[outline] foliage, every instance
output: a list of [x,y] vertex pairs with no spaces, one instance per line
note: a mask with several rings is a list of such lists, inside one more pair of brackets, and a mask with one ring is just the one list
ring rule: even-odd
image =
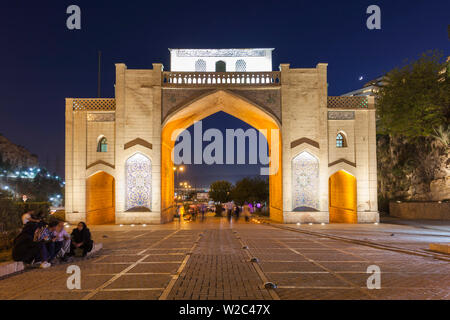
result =
[[22,226],[21,219],[21,215],[25,212],[10,199],[0,199],[0,232],[10,231],[13,230],[18,229]]
[[387,73],[385,83],[377,94],[378,132],[384,134],[402,136],[409,138],[427,137],[435,133],[437,127],[448,124],[450,113],[450,80],[443,71],[447,66],[445,62],[441,62],[442,54],[434,51],[425,53],[419,59],[400,68],[396,68]]
[[34,215],[38,216],[48,222],[49,220],[49,203],[45,202],[29,202],[25,203],[21,202],[14,202],[12,199],[4,198],[0,200],[0,250],[8,249],[11,248],[13,240],[20,230],[22,226],[21,215],[26,212],[34,211]]
[[46,221],[49,219],[50,207],[50,203],[48,202],[30,202],[26,201],[28,202],[19,202],[15,203],[15,205],[19,210],[21,212],[20,214],[31,211],[33,211],[35,216],[36,216]]
[[230,201],[231,197],[230,198],[230,193],[232,189],[232,185],[230,182],[222,180],[221,180],[213,182],[210,186],[209,197],[214,201],[216,202],[223,203]]
[[47,177],[47,170],[43,170],[37,174],[33,180],[31,193],[34,197],[35,201],[47,201],[51,195],[58,194],[63,194],[65,189],[61,186],[59,181],[55,179]]
[[434,132],[431,136],[435,138],[436,142],[437,140],[444,148],[449,149],[450,147],[450,131],[448,126],[446,127],[445,127],[442,125],[441,125],[436,129],[435,127]]
[[243,205],[245,201],[249,203],[259,202],[263,203],[268,201],[269,195],[269,185],[267,179],[258,178],[260,177],[250,178],[246,177],[236,183],[231,192],[231,197],[234,202],[239,205]]
[[53,213],[51,217],[60,221],[65,221],[65,210],[58,210],[54,213]]

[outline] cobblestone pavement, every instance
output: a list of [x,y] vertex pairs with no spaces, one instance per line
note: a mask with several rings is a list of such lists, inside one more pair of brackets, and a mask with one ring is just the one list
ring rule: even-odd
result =
[[[81,268],[81,290],[67,290],[67,264],[57,265],[45,270],[35,269],[0,280],[0,299],[220,299],[450,299],[450,263],[441,260],[379,249],[254,223],[234,222],[230,225],[225,219],[208,218],[205,223],[175,223],[153,226],[100,226],[92,229],[95,241],[103,243],[104,249],[92,259],[73,262]],[[329,233],[358,235],[388,242],[392,237],[385,234],[394,230],[403,230],[408,239],[407,246],[413,246],[410,236],[417,231],[415,247],[421,247],[423,231],[401,229],[397,226],[379,224],[376,228],[366,225],[327,225]],[[381,270],[381,289],[368,290],[366,284],[369,276],[366,272],[369,265],[378,265]],[[265,288],[264,283],[269,281],[277,284],[277,289]],[[324,228],[320,225],[307,227],[322,232]],[[425,237],[434,237],[427,232]],[[251,258],[258,258],[252,263]]]

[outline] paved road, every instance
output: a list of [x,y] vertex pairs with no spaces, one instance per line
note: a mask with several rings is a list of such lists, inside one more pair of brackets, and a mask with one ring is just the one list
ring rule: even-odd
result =
[[[377,249],[361,245],[281,229],[261,224],[241,222],[230,224],[224,219],[209,218],[203,223],[176,223],[154,226],[100,226],[92,230],[95,240],[104,244],[104,249],[95,258],[75,262],[81,269],[81,290],[67,290],[67,265],[59,265],[43,270],[35,269],[0,280],[0,299],[221,299],[450,299],[450,263],[436,259]],[[379,225],[376,229],[366,226],[329,225],[328,233],[347,234],[352,230],[361,237],[377,235],[378,239],[392,238],[385,234],[396,227]],[[366,284],[368,276],[366,272],[369,265],[378,265],[381,270],[381,290],[368,290]],[[277,284],[277,289],[265,288],[264,283],[269,281]],[[322,226],[309,226],[310,231],[315,228],[319,231]],[[254,256],[259,262],[250,262]],[[406,237],[412,232],[405,232]]]

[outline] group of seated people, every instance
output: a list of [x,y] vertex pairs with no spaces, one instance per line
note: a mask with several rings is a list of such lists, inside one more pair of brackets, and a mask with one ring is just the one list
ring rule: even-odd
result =
[[48,223],[33,217],[31,211],[22,216],[23,227],[20,233],[14,240],[14,244],[12,252],[13,259],[42,268],[47,268],[59,261],[66,262],[73,256],[84,256],[93,249],[93,243],[89,229],[84,222],[79,222],[76,228],[73,230],[70,236],[65,229],[64,221],[52,220]]

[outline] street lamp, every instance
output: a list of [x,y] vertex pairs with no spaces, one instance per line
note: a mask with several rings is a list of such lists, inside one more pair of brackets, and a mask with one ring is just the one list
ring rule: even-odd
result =
[[[173,171],[174,171],[176,175],[174,183],[174,185],[175,187],[178,180],[179,182],[178,176],[178,172],[183,172],[184,170],[184,166],[173,166]],[[176,204],[178,207],[178,196],[176,199]],[[180,185],[181,187],[181,182]]]

